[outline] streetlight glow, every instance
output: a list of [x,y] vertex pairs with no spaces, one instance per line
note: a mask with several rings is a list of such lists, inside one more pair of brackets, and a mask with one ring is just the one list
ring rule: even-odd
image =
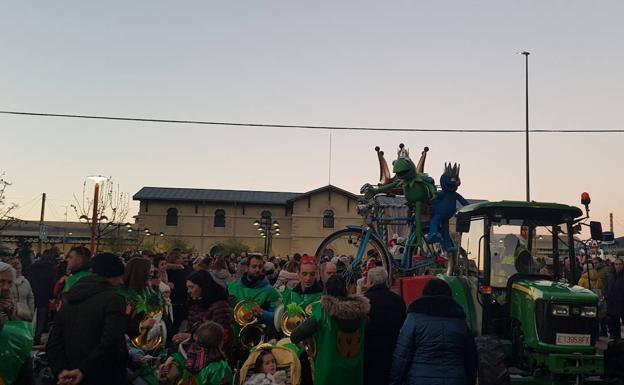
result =
[[100,183],[105,181],[109,179],[110,178],[100,175],[89,175],[91,176],[87,176],[87,179],[94,181],[96,183]]

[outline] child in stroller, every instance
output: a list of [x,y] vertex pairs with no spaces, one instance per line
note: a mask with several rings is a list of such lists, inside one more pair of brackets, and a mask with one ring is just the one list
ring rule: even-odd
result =
[[240,370],[238,383],[241,385],[299,385],[301,377],[301,366],[296,353],[292,350],[278,342],[278,344],[263,343],[259,345],[252,351]]

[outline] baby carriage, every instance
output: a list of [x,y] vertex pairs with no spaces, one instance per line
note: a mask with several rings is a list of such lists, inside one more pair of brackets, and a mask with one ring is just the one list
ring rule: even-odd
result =
[[301,365],[298,357],[296,353],[282,344],[283,339],[275,345],[268,343],[262,343],[253,348],[248,357],[239,370],[233,383],[239,385],[244,385],[247,380],[256,373],[254,369],[255,363],[262,350],[269,349],[275,358],[277,365],[277,370],[286,372],[286,385],[299,385],[301,378]]

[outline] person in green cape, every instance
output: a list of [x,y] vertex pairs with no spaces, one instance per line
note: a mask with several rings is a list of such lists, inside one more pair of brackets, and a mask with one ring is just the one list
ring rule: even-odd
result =
[[212,321],[206,321],[195,330],[191,338],[180,345],[179,351],[173,354],[160,369],[160,379],[166,379],[172,383],[179,384],[218,385],[231,384],[233,373],[223,352],[224,331],[222,326]]
[[63,292],[68,292],[78,281],[87,276],[91,275],[91,265],[90,263],[92,254],[90,250],[83,246],[71,247],[67,257],[67,271],[69,274],[66,279],[63,289]]
[[[227,283],[230,299],[230,304],[234,309],[239,302],[246,300],[253,301],[256,305],[252,310],[254,315],[258,318],[261,323],[267,326],[267,333],[271,338],[276,334],[274,330],[274,312],[281,302],[281,297],[277,290],[271,286],[268,280],[263,273],[264,260],[262,256],[258,255],[250,255],[246,262],[246,271],[238,281]],[[233,328],[234,334],[235,350],[240,350],[234,354],[244,360],[248,352],[239,345],[238,337],[241,327],[234,321]]]
[[32,345],[33,333],[32,326],[29,322],[11,320],[14,314],[14,310],[10,298],[10,290],[14,283],[16,277],[16,273],[12,266],[0,261],[0,373],[0,384],[14,385],[31,384],[33,379],[32,366],[29,362]]
[[299,343],[312,336],[316,345],[316,353],[314,365],[314,383],[326,385],[358,385],[363,383],[364,326],[366,317],[370,309],[369,299],[360,295],[348,295],[345,279],[340,275],[336,274],[330,277],[326,284],[326,293],[322,297],[320,303],[315,303],[312,307],[312,315],[294,330],[291,336],[292,343]]

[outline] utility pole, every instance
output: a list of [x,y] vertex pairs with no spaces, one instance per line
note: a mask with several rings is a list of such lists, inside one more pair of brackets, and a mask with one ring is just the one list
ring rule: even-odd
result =
[[529,151],[529,114],[528,73],[528,58],[530,53],[526,51],[520,53],[525,56],[525,134],[526,156],[526,201],[530,203],[530,186]]
[[46,197],[46,193],[42,193],[42,200],[40,217],[39,230],[39,234],[38,251],[40,255],[42,252],[42,247],[43,247],[42,243],[44,236],[45,230],[44,226],[45,207]]
[[613,217],[613,213],[611,213],[609,214],[610,222],[610,232],[612,232],[613,234],[614,230]]

